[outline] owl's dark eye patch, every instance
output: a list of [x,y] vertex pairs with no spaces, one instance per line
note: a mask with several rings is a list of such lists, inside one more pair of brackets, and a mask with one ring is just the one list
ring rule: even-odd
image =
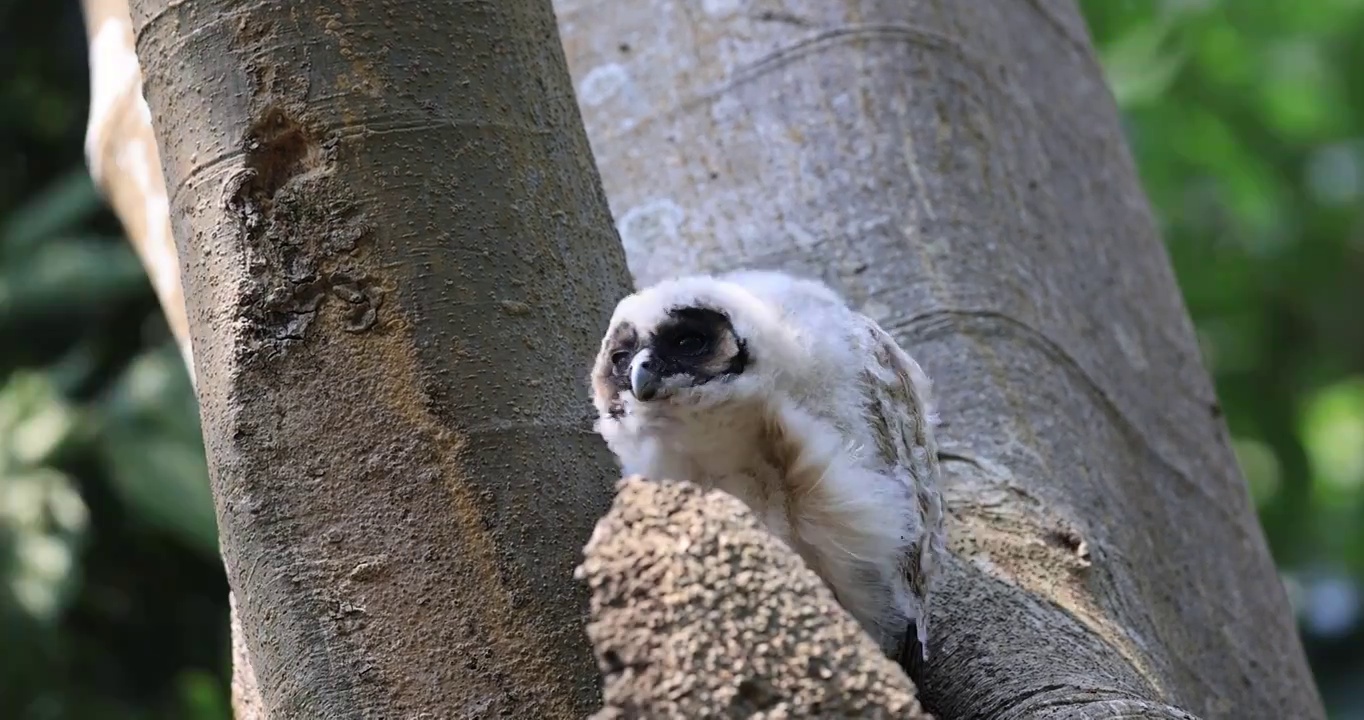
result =
[[725,313],[705,307],[678,307],[669,311],[667,320],[659,325],[648,344],[663,376],[684,376],[690,378],[689,384],[700,385],[715,379],[740,374],[748,361],[744,341],[737,336],[729,318]]
[[696,358],[706,353],[722,333],[728,330],[728,322],[722,314],[693,308],[673,312],[671,321],[659,328],[654,340],[654,344],[657,354],[679,358]]
[[628,351],[622,350],[618,350],[611,354],[610,358],[612,365],[618,368],[622,366],[629,361],[631,355]]
[[705,334],[699,331],[685,328],[671,339],[673,347],[679,355],[694,357],[704,353],[710,345],[710,338]]
[[682,323],[686,323],[694,326],[707,327],[718,329],[722,327],[728,327],[730,323],[728,316],[721,312],[709,308],[699,307],[674,308],[670,313],[670,317]]

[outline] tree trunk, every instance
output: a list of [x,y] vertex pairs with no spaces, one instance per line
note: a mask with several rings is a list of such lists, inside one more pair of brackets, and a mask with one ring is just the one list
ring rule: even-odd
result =
[[609,499],[614,465],[599,439],[587,432],[583,377],[614,300],[629,283],[577,114],[549,2],[433,5],[394,16],[384,9],[311,2],[240,7],[221,1],[133,0],[133,21],[182,260],[203,427],[227,571],[265,713],[270,717],[581,717],[597,705],[597,680],[581,629],[584,591],[568,589],[575,558]]
[[926,707],[940,718],[1183,718],[1324,718],[1290,610],[1230,448],[1218,405],[1084,26],[1072,1],[947,2],[863,0],[620,2],[557,1],[556,8],[588,131],[632,269],[641,284],[678,272],[776,266],[827,279],[894,333],[934,377],[946,426],[941,431],[954,559],[934,610],[931,656],[918,687]]

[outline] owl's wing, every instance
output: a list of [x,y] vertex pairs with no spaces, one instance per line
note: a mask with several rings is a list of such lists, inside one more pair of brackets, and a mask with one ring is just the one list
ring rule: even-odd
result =
[[924,529],[911,543],[903,560],[902,568],[917,607],[916,636],[927,656],[927,602],[938,563],[945,550],[939,463],[933,429],[937,422],[933,401],[931,382],[918,363],[903,350],[895,340],[870,318],[865,320],[872,355],[864,372],[863,383],[867,412],[881,459],[899,470],[896,474],[910,489],[917,502]]

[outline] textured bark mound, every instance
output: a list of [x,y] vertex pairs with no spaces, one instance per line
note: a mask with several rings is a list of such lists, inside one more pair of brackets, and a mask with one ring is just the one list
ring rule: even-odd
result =
[[717,491],[706,492],[691,483],[653,482],[636,477],[623,480],[611,511],[599,522],[577,574],[590,585],[592,618],[587,630],[604,676],[604,707],[595,720],[635,718],[931,718],[918,704],[914,686],[897,665],[885,658],[812,571],[778,540],[765,532],[741,502]]

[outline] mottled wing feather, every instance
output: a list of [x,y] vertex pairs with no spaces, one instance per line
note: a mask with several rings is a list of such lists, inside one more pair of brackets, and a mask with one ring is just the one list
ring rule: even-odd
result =
[[875,432],[878,451],[883,460],[902,470],[896,475],[908,484],[915,495],[924,531],[913,540],[903,560],[902,568],[912,592],[918,601],[921,616],[916,623],[918,639],[922,644],[927,638],[927,603],[939,559],[945,551],[940,475],[933,426],[937,421],[931,395],[931,383],[919,365],[876,323],[868,319],[867,324],[875,366],[866,373],[867,412]]

